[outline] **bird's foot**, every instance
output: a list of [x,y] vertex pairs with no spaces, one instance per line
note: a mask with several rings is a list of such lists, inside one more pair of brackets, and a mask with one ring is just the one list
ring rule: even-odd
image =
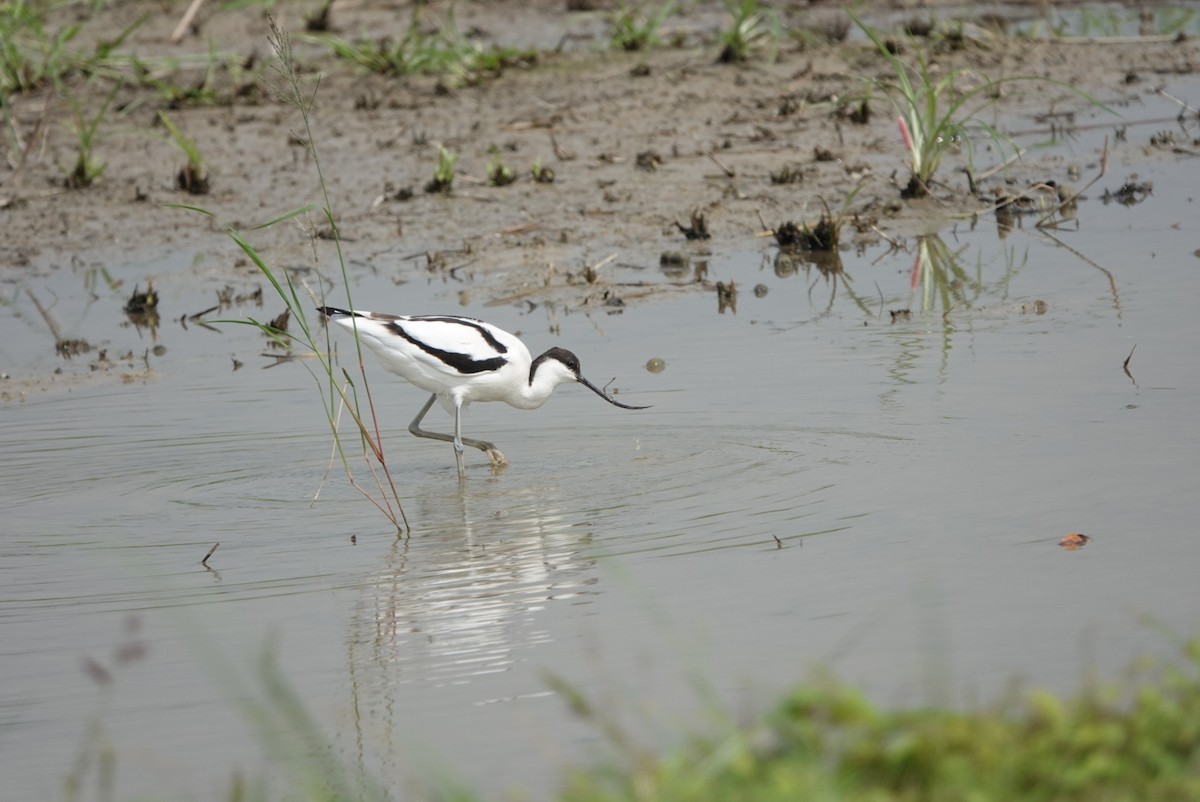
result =
[[493,468],[496,469],[505,467],[510,464],[506,457],[497,449],[493,446],[484,449],[491,462]]

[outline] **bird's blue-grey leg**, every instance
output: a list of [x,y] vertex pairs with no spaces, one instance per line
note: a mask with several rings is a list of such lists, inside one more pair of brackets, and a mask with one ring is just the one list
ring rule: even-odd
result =
[[460,478],[465,477],[465,469],[463,459],[464,446],[462,441],[461,430],[461,419],[462,413],[461,404],[456,404],[455,411],[455,433],[453,443],[455,452],[458,471]]
[[464,445],[480,449],[486,453],[495,468],[507,465],[508,461],[500,451],[492,443],[474,439],[461,437],[461,421],[460,410],[456,409],[456,435],[428,431],[420,428],[420,423],[438,398],[436,393],[432,395],[409,425],[409,430],[414,436],[454,443],[458,462],[462,464],[462,449]]

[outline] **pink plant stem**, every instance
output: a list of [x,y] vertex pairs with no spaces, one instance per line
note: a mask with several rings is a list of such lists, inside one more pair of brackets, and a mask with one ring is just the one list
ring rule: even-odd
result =
[[913,145],[909,130],[905,120],[902,116],[897,116],[897,120],[900,131],[906,147],[910,152],[913,148]]

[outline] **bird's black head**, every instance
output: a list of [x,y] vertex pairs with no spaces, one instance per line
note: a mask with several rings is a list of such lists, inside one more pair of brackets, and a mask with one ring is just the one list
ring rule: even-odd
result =
[[531,380],[539,364],[547,360],[553,359],[561,363],[577,376],[581,376],[581,368],[579,358],[572,352],[566,349],[558,347],[554,347],[549,349],[534,360],[531,366]]

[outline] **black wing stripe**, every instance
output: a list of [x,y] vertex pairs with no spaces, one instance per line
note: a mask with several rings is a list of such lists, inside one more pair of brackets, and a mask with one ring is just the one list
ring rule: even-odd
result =
[[[397,320],[387,323],[389,329],[407,341],[461,374],[473,374],[497,370],[508,363],[502,355],[483,360],[477,360],[466,354],[447,351],[433,347],[407,333]],[[482,328],[481,328],[487,339],[496,345],[501,353],[507,350]],[[447,322],[462,323],[460,318],[422,318],[426,320],[442,320]]]
[[421,316],[414,316],[410,319],[425,321],[440,322],[465,326],[475,329],[494,350],[501,354],[507,353],[507,347],[497,339],[494,336],[482,322],[470,318],[443,316],[425,315]]

